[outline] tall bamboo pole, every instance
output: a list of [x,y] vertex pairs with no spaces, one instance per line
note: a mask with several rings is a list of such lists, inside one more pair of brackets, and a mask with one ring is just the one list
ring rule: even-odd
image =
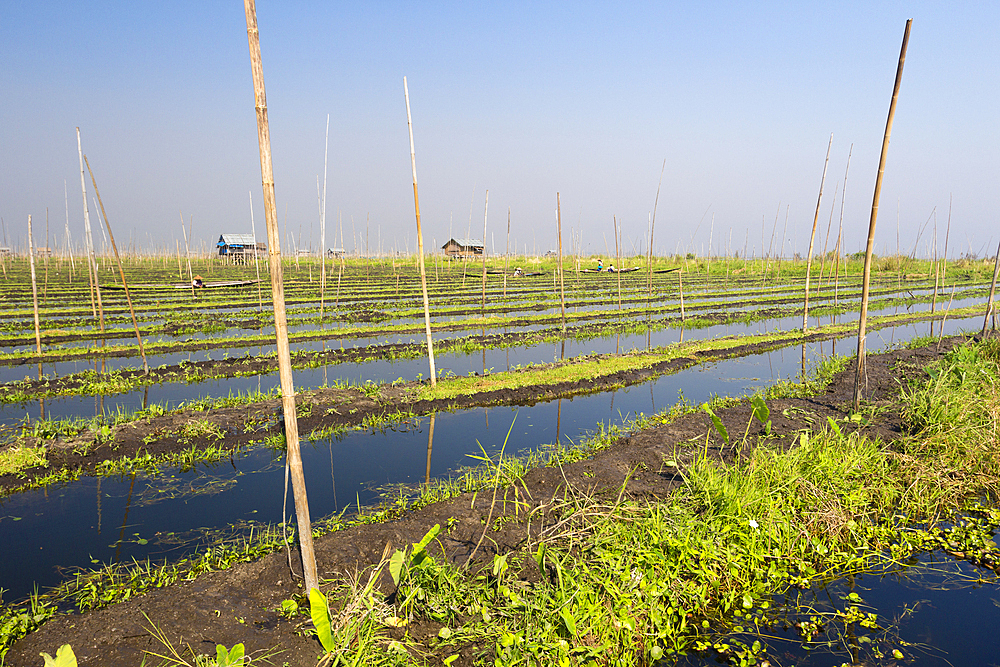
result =
[[89,214],[89,209],[86,194],[84,168],[81,139],[79,126],[76,130],[77,134],[82,197],[83,201],[84,224],[86,241],[88,253],[88,276],[90,280],[90,290],[92,309],[95,318],[99,319],[101,332],[104,332],[104,325],[103,308],[98,281],[98,273]]
[[507,227],[506,244],[504,266],[503,295],[505,301],[506,299],[507,274],[509,266],[510,234],[510,223],[511,211],[509,206],[508,209],[508,218]]
[[195,298],[195,285],[193,277],[193,273],[191,264],[190,253],[187,229],[183,220],[183,214],[179,210],[182,226],[182,234],[185,241],[185,253],[188,271],[189,273],[189,281],[192,293],[192,298]]
[[871,210],[863,273],[863,283],[861,309],[858,333],[856,373],[853,397],[854,410],[860,409],[862,379],[865,371],[865,341],[867,318],[871,263],[874,246],[874,239],[882,181],[892,127],[901,81],[912,20],[908,19],[906,23],[897,68],[893,91],[886,123]]
[[487,188],[485,197],[484,220],[483,248],[482,271],[482,289],[481,312],[481,316],[485,318],[485,301],[487,276],[485,243],[487,227],[488,211],[488,198],[489,192]]
[[29,213],[28,220],[28,235],[29,257],[33,302],[34,329],[36,341],[36,350],[40,356],[42,352],[40,338],[40,325],[37,288],[36,279],[36,273],[34,257],[35,252],[33,242],[31,216]]
[[69,282],[72,283],[73,273],[75,270],[75,261],[73,255],[70,231],[69,226],[68,195],[68,188],[66,180],[64,178],[64,196],[65,202],[66,222],[65,229],[66,245],[70,260],[70,265]]
[[560,285],[560,297],[562,324],[561,329],[565,335],[567,328],[566,321],[565,298],[563,275],[563,259],[562,248],[561,225],[561,212],[560,195],[557,191],[557,225],[558,247],[558,269]]
[[418,251],[418,261],[421,280],[421,284],[424,312],[425,328],[427,343],[431,386],[436,388],[436,371],[432,340],[424,257],[423,241],[419,206],[418,189],[411,115],[408,93],[407,80],[404,75],[404,95],[406,106],[410,145],[411,167],[413,182]]
[[990,289],[985,317],[982,332],[984,336],[987,330],[989,321],[994,309],[994,298],[996,285],[1000,271],[1000,246],[999,244],[995,261],[995,265]]
[[324,310],[326,267],[325,220],[326,206],[327,178],[329,125],[330,116],[328,113],[326,127],[326,138],[324,156],[324,170],[323,191],[320,220],[321,256],[320,323],[322,328]]
[[802,331],[806,332],[807,326],[810,278],[818,216],[820,211],[822,196],[829,160],[830,151],[832,147],[833,133],[831,133],[822,176],[812,228],[807,259],[807,271],[805,281],[805,290],[803,320]]
[[254,0],[244,0],[249,48],[254,86],[264,204],[270,259],[269,263],[275,321],[277,350],[288,463],[291,474],[306,592],[319,586],[312,536],[311,524],[299,443],[294,389],[289,347],[280,248],[280,236],[277,217],[270,145],[269,129],[259,36]]
[[145,375],[149,375],[149,369],[139,328],[133,305],[131,299],[121,261],[111,228],[99,192],[93,172],[85,155],[84,157],[87,168],[90,174],[100,208],[101,215],[107,228],[111,243],[115,256],[134,327],[137,338],[139,350],[143,361]]
[[617,272],[618,296],[618,301],[619,319],[621,318],[622,310],[621,281],[621,268],[622,268],[620,256],[619,231],[617,224],[616,215],[613,215],[613,231],[615,239],[616,253],[616,266],[619,270]]
[[949,240],[952,210],[952,205],[953,195],[950,193],[949,202],[949,210],[943,256],[943,262],[941,279],[943,287],[944,284],[946,273],[948,257],[948,244]]
[[258,256],[258,247],[256,238],[255,227],[254,214],[252,202],[252,190],[249,194],[249,200],[251,223],[251,227],[254,246],[254,260],[256,277],[258,289],[259,307],[259,311],[263,312],[262,299],[262,289],[260,281],[260,274]]

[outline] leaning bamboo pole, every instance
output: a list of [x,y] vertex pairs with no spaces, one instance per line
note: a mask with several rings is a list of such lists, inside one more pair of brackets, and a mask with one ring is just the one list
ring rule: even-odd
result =
[[262,300],[262,289],[260,281],[260,274],[258,256],[258,247],[256,238],[255,227],[254,214],[252,202],[252,191],[249,194],[249,199],[251,223],[251,228],[254,246],[254,261],[257,284],[258,288],[259,310],[261,312],[263,311]]
[[861,308],[858,333],[856,370],[853,398],[854,410],[860,409],[861,393],[861,384],[865,371],[865,343],[871,263],[874,246],[874,239],[882,181],[892,127],[901,81],[912,20],[908,19],[906,23],[897,68],[893,91],[887,118],[873,197],[864,263]]
[[101,215],[107,228],[111,243],[119,270],[120,276],[137,338],[139,350],[143,361],[144,373],[149,375],[149,368],[144,349],[144,347],[127,283],[117,247],[99,192],[93,172],[85,155],[84,157],[87,168],[90,174],[100,209]]
[[42,352],[40,338],[40,325],[36,276],[36,271],[34,257],[35,252],[33,240],[31,216],[29,213],[27,226],[28,238],[30,271],[32,290],[33,306],[34,329],[36,341],[36,350],[40,356]]
[[305,586],[307,592],[319,587],[313,544],[311,524],[299,443],[294,388],[290,357],[280,248],[280,244],[271,156],[268,118],[259,37],[254,0],[244,0],[248,40],[254,87],[263,193],[270,259],[269,263],[275,321],[277,350],[288,463],[291,473]]
[[616,253],[616,266],[619,270],[617,273],[618,301],[619,321],[622,314],[621,270],[622,267],[620,254],[619,233],[617,224],[616,215],[613,215],[613,231],[615,239]]
[[810,278],[817,224],[821,206],[822,196],[829,160],[830,151],[832,147],[833,133],[831,133],[822,176],[812,228],[807,258],[807,269],[805,281],[805,288],[803,321],[802,328],[804,334],[807,331]]
[[510,223],[511,211],[509,206],[508,209],[508,216],[506,240],[506,244],[504,264],[504,271],[503,294],[504,299],[506,303],[507,274],[509,267],[510,236]]
[[428,293],[427,289],[422,232],[419,205],[417,177],[415,162],[415,154],[410,107],[408,93],[407,80],[404,75],[404,96],[405,100],[410,144],[411,166],[412,173],[418,250],[418,261],[420,273],[426,335],[429,361],[430,383],[432,387],[436,387],[436,372],[431,330]]
[[994,312],[994,302],[995,290],[998,278],[1000,274],[1000,246],[999,244],[995,261],[995,265],[989,294],[984,322],[981,334],[985,335],[987,330],[989,321]]

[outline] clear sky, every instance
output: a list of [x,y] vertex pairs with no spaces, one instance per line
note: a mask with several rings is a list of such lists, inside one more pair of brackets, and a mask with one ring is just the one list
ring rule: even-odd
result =
[[[516,252],[555,249],[555,193],[561,192],[564,248],[577,236],[587,253],[613,253],[612,216],[618,216],[628,252],[644,247],[662,165],[666,161],[654,226],[657,253],[731,251],[756,253],[786,226],[785,255],[806,251],[829,137],[834,137],[820,218],[819,248],[832,213],[837,228],[849,152],[853,143],[844,212],[845,250],[853,253],[864,244],[879,154],[905,20],[914,19],[882,192],[876,252],[896,252],[897,223],[902,251],[927,255],[936,217],[941,248],[953,196],[949,255],[992,255],[1000,236],[998,100],[1000,2],[656,2],[652,3],[538,2],[257,2],[268,103],[279,219],[303,246],[320,247],[316,176],[322,179],[325,123],[330,114],[327,246],[339,245],[340,219],[348,252],[368,235],[371,250],[416,247],[403,77],[409,80],[425,246],[468,235],[482,237],[485,197],[489,189],[488,250],[504,251],[508,207]],[[180,214],[193,219],[196,244],[213,245],[220,233],[250,233],[248,193],[253,192],[257,236],[264,236],[257,134],[243,4],[239,2],[0,2],[0,208],[8,245],[25,245],[27,215],[42,224],[48,206],[51,234],[64,229],[67,184],[71,235],[81,240],[83,220],[75,129],[77,125],[119,244],[172,248],[181,235]]]

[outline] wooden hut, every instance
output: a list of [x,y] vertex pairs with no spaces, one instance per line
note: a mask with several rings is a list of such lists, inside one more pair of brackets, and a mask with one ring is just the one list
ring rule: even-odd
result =
[[217,245],[219,249],[219,255],[228,259],[235,264],[247,263],[255,254],[260,255],[266,252],[266,243],[258,242],[253,235],[241,234],[222,234]]
[[471,257],[481,257],[484,252],[484,245],[482,241],[475,239],[456,239],[452,238],[441,248],[447,257],[458,259],[463,259]]

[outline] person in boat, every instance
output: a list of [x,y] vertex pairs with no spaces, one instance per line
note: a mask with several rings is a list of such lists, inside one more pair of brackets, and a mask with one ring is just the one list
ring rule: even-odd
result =
[[599,271],[603,271],[603,261],[600,257],[598,260],[598,265],[597,270]]
[[523,270],[519,267],[516,267],[513,273],[513,277],[522,277],[524,274]]
[[615,269],[614,265],[609,265],[607,272],[616,272],[616,267]]
[[195,275],[192,281],[192,286],[196,288],[204,288],[204,279],[199,275]]

